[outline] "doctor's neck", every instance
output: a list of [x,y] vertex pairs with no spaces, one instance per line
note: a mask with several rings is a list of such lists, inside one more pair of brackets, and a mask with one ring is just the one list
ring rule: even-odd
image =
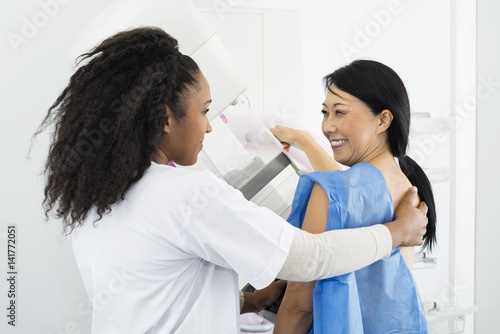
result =
[[165,152],[163,152],[159,147],[153,155],[151,160],[156,163],[158,164],[162,164],[167,165],[170,161]]

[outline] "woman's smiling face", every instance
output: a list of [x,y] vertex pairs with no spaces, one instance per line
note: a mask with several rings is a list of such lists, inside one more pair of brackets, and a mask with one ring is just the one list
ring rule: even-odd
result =
[[367,161],[381,145],[387,145],[386,135],[380,137],[379,116],[374,114],[364,102],[332,85],[328,91],[322,109],[323,116],[322,127],[322,131],[329,141],[333,151],[335,160],[340,163],[347,166],[351,166],[361,161]]

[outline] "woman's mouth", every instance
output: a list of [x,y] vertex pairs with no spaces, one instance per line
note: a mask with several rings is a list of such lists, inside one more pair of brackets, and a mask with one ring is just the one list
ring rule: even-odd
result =
[[342,140],[333,140],[331,141],[331,145],[332,149],[340,148],[341,147],[346,143],[349,141],[345,139],[340,139]]

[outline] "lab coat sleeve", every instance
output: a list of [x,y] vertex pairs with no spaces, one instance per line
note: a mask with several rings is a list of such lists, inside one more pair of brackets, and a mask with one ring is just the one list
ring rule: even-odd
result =
[[289,256],[278,274],[278,278],[296,281],[312,281],[341,275],[358,270],[381,259],[388,258],[392,250],[392,238],[388,229],[383,225],[379,224],[361,228],[329,231],[319,234],[312,234],[296,229],[294,239],[290,249]]
[[205,181],[195,193],[191,202],[187,209],[186,219],[183,228],[183,239],[182,246],[183,250],[222,267],[229,268],[233,270],[258,289],[265,287],[273,281],[282,267],[287,257],[292,242],[295,229],[284,220],[268,209],[260,207],[246,200],[241,193],[209,173],[206,173]]

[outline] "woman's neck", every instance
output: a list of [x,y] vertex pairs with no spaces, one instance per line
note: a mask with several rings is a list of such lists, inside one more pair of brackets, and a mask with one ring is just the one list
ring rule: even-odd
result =
[[391,151],[389,150],[385,150],[374,155],[363,161],[369,162],[383,172],[389,172],[387,173],[396,172],[400,172],[400,168],[399,168]]
[[392,173],[400,170],[396,162],[389,146],[388,142],[383,142],[375,145],[370,149],[360,161],[368,162],[382,171]]

